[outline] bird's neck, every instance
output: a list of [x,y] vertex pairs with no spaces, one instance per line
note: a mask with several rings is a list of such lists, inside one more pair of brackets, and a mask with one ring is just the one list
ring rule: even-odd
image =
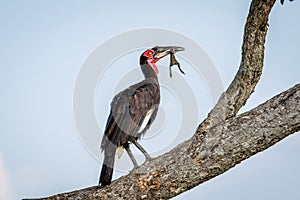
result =
[[152,64],[146,63],[145,64],[141,64],[141,69],[144,75],[145,79],[152,78],[150,79],[155,79],[157,80],[158,79],[157,72],[158,74],[157,65],[156,67],[155,63],[150,63]]

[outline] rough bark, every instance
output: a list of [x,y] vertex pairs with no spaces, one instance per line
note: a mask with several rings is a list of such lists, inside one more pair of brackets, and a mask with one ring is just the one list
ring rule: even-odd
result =
[[228,88],[221,96],[219,100],[208,116],[199,126],[195,134],[191,139],[180,144],[172,150],[144,164],[127,175],[113,181],[111,185],[101,188],[97,186],[81,190],[45,198],[45,200],[56,199],[168,199],[188,190],[228,170],[245,159],[253,155],[266,149],[287,136],[300,130],[300,85],[297,85],[290,89],[274,97],[265,103],[250,111],[237,116],[235,115],[245,103],[252,93],[261,76],[264,59],[264,47],[268,26],[268,17],[276,0],[253,0],[251,4],[247,20],[244,31],[244,39],[242,47],[242,60],[238,71],[234,79]]
[[137,169],[134,170],[129,174],[114,181],[107,187],[101,188],[97,186],[85,189],[46,198],[43,200],[74,199],[168,199],[188,190],[216,176],[221,174],[251,156],[268,148],[287,136],[300,130],[300,83],[292,88],[274,97],[265,103],[250,111],[229,119],[210,129],[204,140],[197,141],[200,149],[199,156],[193,159],[187,155],[188,149],[193,139],[183,142],[169,152],[145,163]]
[[[204,121],[198,126],[197,132],[194,136],[196,141],[205,135],[208,129],[225,120],[236,115],[236,114],[254,91],[256,85],[261,77],[264,59],[264,48],[268,27],[268,18],[275,1],[276,0],[259,1],[261,0],[253,0],[251,4],[244,30],[244,36],[242,48],[242,55],[240,67],[234,79],[226,91],[221,96],[217,103]],[[191,145],[190,151],[193,155],[193,157],[197,156],[198,147],[196,142]]]
[[231,117],[235,116],[240,109],[246,102],[247,100],[254,91],[255,87],[261,76],[263,67],[264,59],[265,42],[268,28],[268,21],[269,15],[276,0],[268,0],[264,1],[258,0],[253,0],[250,6],[250,9],[244,29],[244,36],[242,48],[242,55],[240,67],[234,79],[226,91],[221,96],[217,103],[204,121],[200,124],[194,137],[195,142],[191,144],[189,151],[190,151],[192,157],[198,156],[199,148],[196,141],[204,137],[207,133],[208,129]]

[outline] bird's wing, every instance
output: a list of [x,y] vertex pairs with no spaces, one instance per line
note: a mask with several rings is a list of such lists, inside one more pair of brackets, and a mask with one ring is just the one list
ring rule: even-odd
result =
[[149,126],[154,119],[153,116],[155,116],[157,112],[160,99],[159,90],[159,85],[157,84],[152,84],[147,82],[143,82],[143,84],[139,86],[137,90],[136,89],[129,99],[130,109],[130,113],[132,114],[135,124],[135,128],[136,129],[132,130],[131,135],[136,138],[139,138],[141,134],[142,133],[149,128]]
[[107,122],[104,134],[101,145],[101,149],[109,152],[111,148],[115,148],[125,144],[129,141],[133,140],[140,136],[140,128],[143,122],[147,112],[152,109],[156,110],[159,102],[159,95],[157,95],[157,91],[159,93],[159,84],[148,83],[147,81],[143,81],[130,87],[116,95],[113,100],[111,104],[111,110]]
[[106,151],[104,152],[109,152],[113,149],[118,147],[126,142],[126,134],[125,130],[128,122],[128,101],[126,97],[127,96],[125,90],[118,94],[114,97],[111,103],[111,108],[109,116],[107,120],[105,131],[102,140],[101,145],[101,149]]

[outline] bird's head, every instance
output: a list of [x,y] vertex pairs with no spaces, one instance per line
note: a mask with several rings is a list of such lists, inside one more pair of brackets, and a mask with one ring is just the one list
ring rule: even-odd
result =
[[158,67],[157,69],[156,62],[157,62],[162,58],[168,55],[172,52],[174,53],[178,51],[183,51],[184,49],[183,47],[175,46],[156,46],[154,47],[146,50],[140,57],[140,64],[145,77],[157,76],[158,72]]

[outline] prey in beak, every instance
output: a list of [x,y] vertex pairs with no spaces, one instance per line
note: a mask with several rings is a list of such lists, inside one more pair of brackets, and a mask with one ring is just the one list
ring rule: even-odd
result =
[[171,68],[172,66],[177,65],[177,66],[181,73],[185,74],[183,70],[181,68],[180,63],[176,60],[175,53],[179,51],[183,51],[186,50],[182,47],[176,46],[157,46],[152,49],[156,51],[155,52],[154,59],[160,59],[168,55],[170,55],[170,66],[169,64],[170,77],[172,77],[172,73]]
[[171,71],[172,66],[177,65],[177,66],[179,70],[182,74],[186,74],[185,73],[181,68],[181,67],[180,63],[176,60],[175,53],[177,51],[172,52],[174,51],[171,51],[170,56],[170,61],[169,70],[170,78],[172,78],[172,69]]

